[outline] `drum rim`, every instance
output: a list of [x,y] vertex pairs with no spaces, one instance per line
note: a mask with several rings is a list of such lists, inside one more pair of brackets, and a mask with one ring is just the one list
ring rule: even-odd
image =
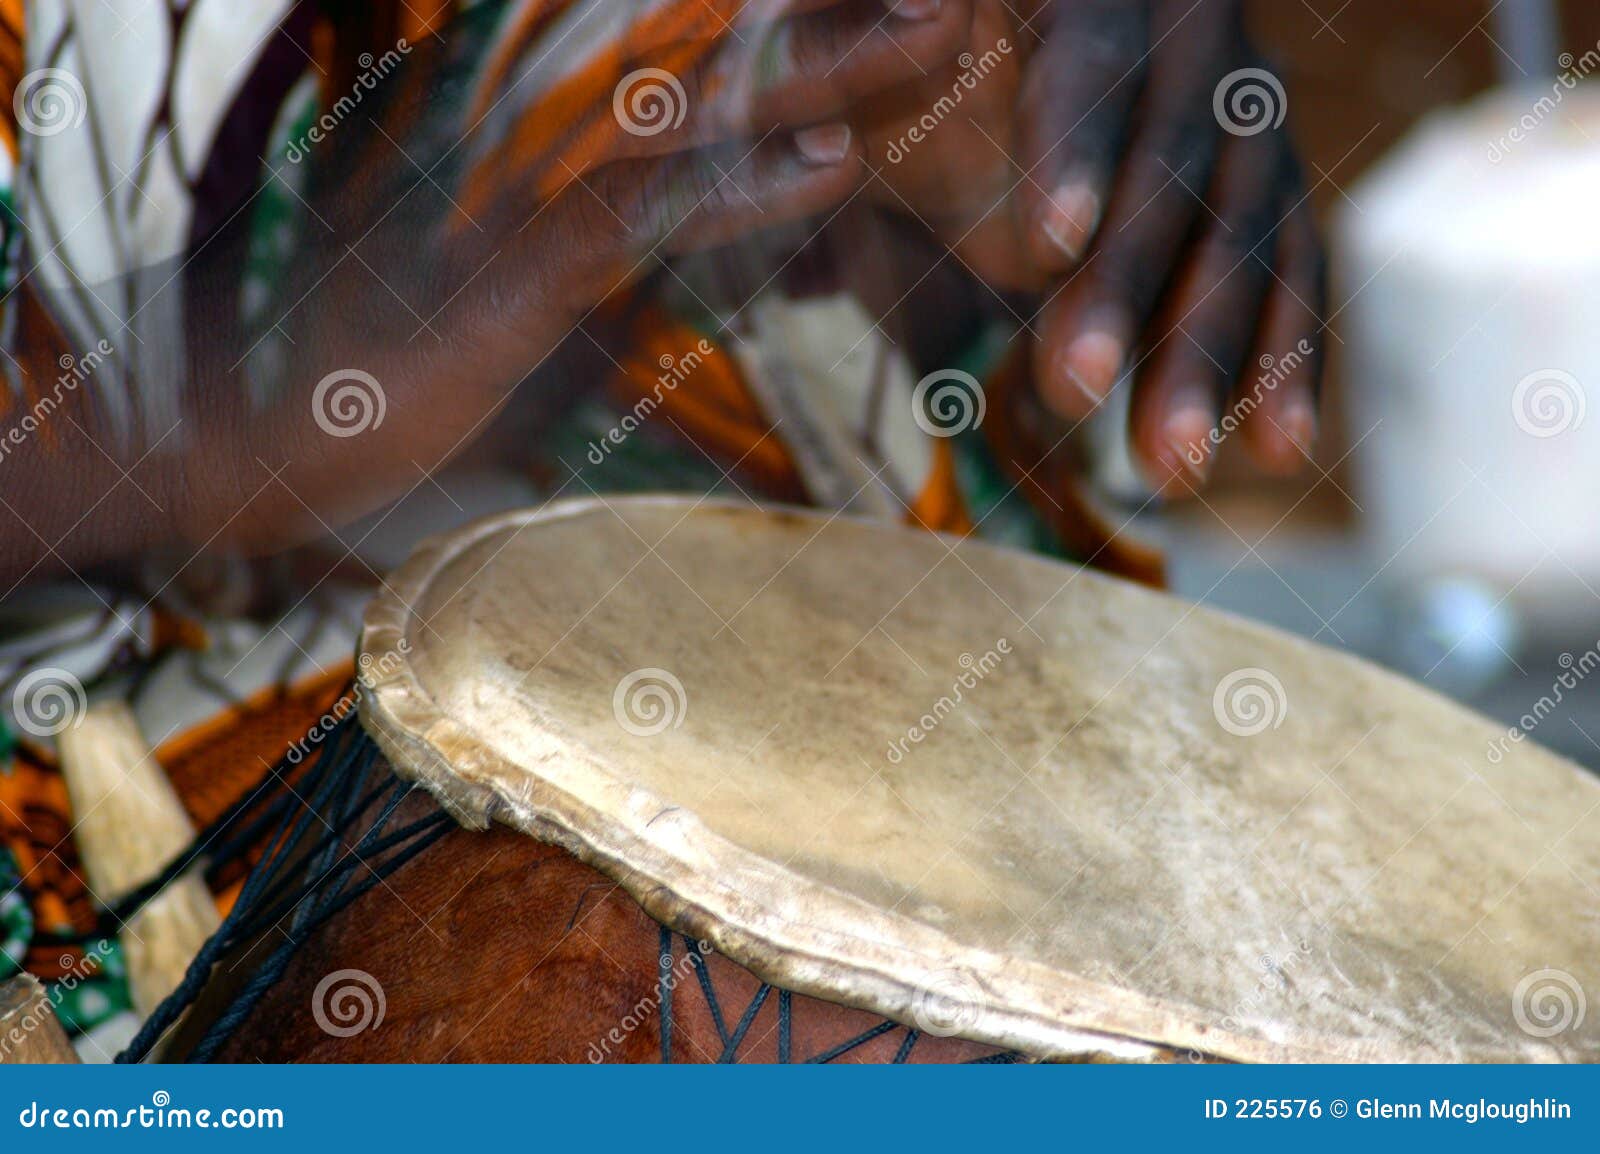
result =
[[[494,821],[566,850],[616,881],[651,917],[677,932],[709,941],[718,951],[772,985],[915,1025],[913,1008],[920,993],[956,968],[977,982],[985,997],[976,1021],[959,1036],[1048,1059],[1133,1061],[1224,1060],[1255,1062],[1449,1061],[1443,1050],[1347,1037],[1314,1038],[1291,1023],[1274,1040],[1205,1023],[1207,1010],[1115,986],[1039,962],[998,957],[906,916],[884,911],[775,864],[709,830],[696,816],[677,809],[661,820],[690,830],[699,857],[716,860],[715,872],[695,868],[661,844],[504,756],[438,707],[406,654],[413,606],[423,603],[432,581],[462,554],[497,533],[625,508],[658,506],[798,517],[816,523],[839,519],[882,531],[927,537],[925,530],[799,507],[672,494],[583,496],[491,515],[423,541],[366,607],[360,644],[360,719],[400,776],[425,786],[462,826],[482,830]],[[796,884],[826,901],[826,912],[807,924],[807,939],[798,941],[777,910],[783,890]],[[551,733],[545,755],[561,757],[615,781],[607,767]],[[1066,568],[1062,561],[962,538],[960,548],[991,551],[1039,565]],[[861,917],[904,945],[888,946],[883,934],[818,933],[817,921],[848,926]],[[766,895],[750,881],[764,875],[777,880]],[[1217,615],[1269,633],[1260,625],[1212,608]],[[718,882],[724,875],[742,879],[737,888]],[[531,776],[540,785],[535,798],[525,786]]]

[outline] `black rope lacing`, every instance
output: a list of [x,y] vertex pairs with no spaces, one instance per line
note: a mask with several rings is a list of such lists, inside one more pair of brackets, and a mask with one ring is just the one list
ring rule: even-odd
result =
[[[246,877],[229,914],[188,967],[180,984],[146,1021],[117,1062],[142,1061],[202,993],[217,963],[277,925],[285,937],[219,1014],[184,1060],[194,1062],[211,1061],[284,973],[301,945],[320,927],[456,827],[442,807],[393,831],[385,829],[402,802],[416,787],[391,776],[376,747],[352,714],[307,743],[320,752],[314,764],[290,784],[294,765],[285,757],[256,789],[227,809],[157,876],[103,912],[103,920],[120,926],[169,884],[204,860],[208,875],[251,851],[269,829],[259,861]],[[778,1062],[793,1062],[793,994],[763,982],[730,1029],[699,942],[681,938],[721,1046],[718,1062],[734,1063],[759,1012],[776,989]],[[661,1062],[673,1062],[673,932],[663,925],[659,936],[658,991]],[[906,1031],[892,1062],[906,1063],[922,1034],[886,1018],[870,1028],[802,1061],[827,1064],[898,1028]],[[373,806],[381,809],[352,846],[347,839]],[[1007,1052],[973,1060],[978,1063],[1015,1062],[1021,1056]],[[269,789],[274,780],[285,783],[281,792]]]
[[[792,1064],[793,993],[763,982],[744,1008],[731,1032],[725,1027],[726,1018],[704,957],[706,945],[682,936],[687,964],[694,972],[722,1047],[718,1063],[735,1063],[739,1050],[762,1006],[776,989],[777,995],[778,1063]],[[657,999],[659,1008],[662,1063],[671,1063],[674,1022],[674,933],[664,925],[659,930]],[[898,1028],[906,1031],[891,1063],[906,1064],[923,1033],[888,1018],[859,1033],[802,1061],[807,1064],[827,1064]],[[1009,1051],[970,1060],[967,1064],[1015,1063],[1022,1060],[1022,1055]]]
[[[437,806],[426,816],[387,833],[384,829],[413,786],[392,777],[380,763],[379,752],[352,715],[313,740],[312,746],[321,750],[314,766],[279,794],[260,788],[229,809],[151,882],[106,913],[123,921],[164,886],[206,857],[214,868],[247,851],[271,828],[262,856],[246,878],[231,911],[190,964],[179,986],[153,1013],[117,1061],[141,1061],[201,995],[216,964],[275,924],[286,937],[209,1027],[186,1060],[210,1060],[284,972],[298,949],[317,929],[455,827],[447,813]],[[377,817],[352,845],[347,841],[373,805],[380,807]],[[268,777],[284,779],[291,768],[286,759]],[[223,831],[234,822],[242,823],[224,838]]]

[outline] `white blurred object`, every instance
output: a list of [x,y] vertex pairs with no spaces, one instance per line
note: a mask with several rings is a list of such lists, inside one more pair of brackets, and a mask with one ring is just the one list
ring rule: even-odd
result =
[[1390,626],[1386,631],[1389,652],[1382,654],[1389,664],[1440,691],[1463,698],[1481,692],[1510,672],[1519,642],[1519,626],[1500,593],[1476,579],[1444,577],[1402,590],[1390,607]]
[[1350,193],[1338,222],[1336,258],[1345,305],[1342,311],[1357,477],[1372,547],[1387,564],[1384,579],[1405,582],[1452,574],[1479,578],[1537,633],[1569,630],[1600,613],[1600,413],[1587,412],[1600,381],[1600,210],[1600,93],[1583,87],[1570,70],[1542,85],[1492,93],[1467,107],[1433,115]]

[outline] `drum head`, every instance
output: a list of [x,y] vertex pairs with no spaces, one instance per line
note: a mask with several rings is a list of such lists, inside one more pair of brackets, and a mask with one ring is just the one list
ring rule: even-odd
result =
[[1308,642],[1078,568],[992,547],[822,514],[666,498],[576,500],[494,518],[424,544],[369,608],[362,645],[363,719],[402,774],[420,780],[468,825],[499,821],[562,846],[608,873],[661,922],[704,939],[769,982],[914,1024],[1055,1058],[1212,1057],[1247,1060],[1548,1060],[1600,1058],[1600,1014],[1586,1014],[1584,986],[1600,990],[1600,785],[1579,768],[1396,676]]

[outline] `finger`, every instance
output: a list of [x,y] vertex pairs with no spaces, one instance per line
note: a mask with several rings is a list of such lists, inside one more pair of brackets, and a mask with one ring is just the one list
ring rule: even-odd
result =
[[1256,374],[1250,382],[1250,393],[1241,392],[1238,404],[1244,406],[1246,396],[1261,393],[1259,404],[1244,418],[1241,433],[1249,458],[1262,469],[1279,474],[1292,473],[1307,464],[1317,431],[1317,406],[1324,352],[1322,316],[1325,310],[1326,294],[1324,257],[1304,194],[1297,187],[1291,195],[1291,207],[1277,235],[1276,278],[1272,283],[1255,351]]
[[1152,483],[1178,495],[1204,480],[1219,441],[1213,436],[1226,400],[1243,371],[1269,289],[1277,211],[1281,209],[1287,153],[1280,136],[1228,137],[1208,198],[1210,205],[1195,242],[1166,297],[1154,331],[1157,344],[1135,379],[1130,414],[1130,432],[1135,453]]
[[1143,0],[1086,0],[1052,7],[1043,44],[1029,66],[1020,103],[1020,160],[1028,176],[1019,192],[1028,247],[1035,265],[1044,272],[1058,272],[1078,263],[1093,236],[1110,193],[1117,157],[1124,145],[1130,113],[1143,84],[1149,35],[1149,4]]
[[865,176],[855,136],[846,125],[835,124],[770,136],[758,146],[721,145],[668,156],[608,165],[569,185],[554,201],[536,209],[517,238],[528,259],[507,264],[535,272],[526,288],[489,287],[491,294],[512,291],[532,307],[548,307],[552,300],[585,308],[654,268],[657,258],[727,243],[754,231],[802,218],[841,203]]
[[1036,371],[1045,402],[1067,417],[1083,417],[1108,394],[1174,271],[1200,211],[1221,133],[1210,104],[1216,66],[1232,57],[1240,32],[1232,6],[1201,1],[1178,28],[1164,28],[1159,18],[1153,26],[1162,43],[1154,53],[1138,113],[1140,127],[1118,175],[1110,204],[1086,263],[1063,292],[1046,306]]
[[709,57],[678,79],[665,80],[661,71],[648,66],[633,74],[643,87],[620,87],[613,100],[624,129],[629,129],[634,96],[662,101],[662,108],[678,102],[684,111],[681,121],[637,120],[639,130],[623,132],[607,159],[650,156],[762,133],[778,127],[812,124],[838,118],[856,101],[922,76],[955,57],[966,42],[971,21],[971,0],[902,0],[889,12],[884,0],[849,0],[841,4],[807,13],[724,40]]

